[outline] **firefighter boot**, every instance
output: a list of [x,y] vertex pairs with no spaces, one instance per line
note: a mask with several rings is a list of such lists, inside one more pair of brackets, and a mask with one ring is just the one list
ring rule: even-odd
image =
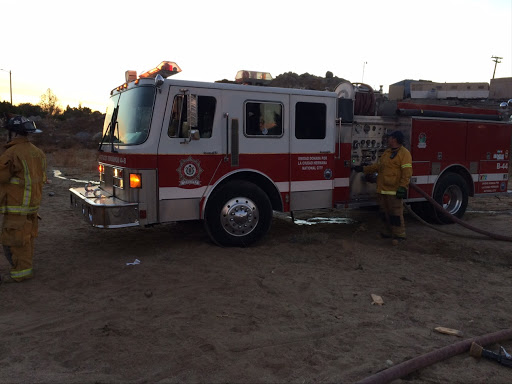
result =
[[9,273],[7,274],[3,274],[0,279],[0,283],[13,283],[17,281],[13,279]]
[[392,245],[395,246],[400,244],[404,242],[405,242],[406,238],[404,237],[396,237],[392,239]]

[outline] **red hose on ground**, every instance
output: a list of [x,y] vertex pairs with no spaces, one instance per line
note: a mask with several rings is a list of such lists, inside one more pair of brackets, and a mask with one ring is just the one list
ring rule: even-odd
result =
[[497,240],[506,241],[512,242],[512,237],[492,233],[472,226],[463,221],[447,212],[443,207],[439,204],[430,196],[414,183],[410,183],[410,187],[419,193],[425,198],[440,212],[444,214],[449,217],[452,221],[465,227],[473,231],[480,233]]
[[454,356],[464,352],[469,351],[472,343],[474,342],[480,345],[485,345],[494,343],[512,338],[512,329],[507,329],[490,334],[462,341],[428,353],[404,362],[357,382],[356,384],[384,384],[400,378],[420,369],[424,368],[435,363]]

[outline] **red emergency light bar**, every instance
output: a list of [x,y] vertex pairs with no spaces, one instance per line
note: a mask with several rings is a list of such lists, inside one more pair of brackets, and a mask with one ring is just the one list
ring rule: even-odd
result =
[[140,74],[139,78],[155,78],[159,73],[162,77],[166,78],[182,71],[176,63],[168,61],[163,61],[156,67],[144,73]]

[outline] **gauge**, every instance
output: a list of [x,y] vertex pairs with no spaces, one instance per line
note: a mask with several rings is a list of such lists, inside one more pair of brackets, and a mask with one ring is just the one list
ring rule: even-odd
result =
[[359,133],[357,134],[361,133],[361,126],[359,124],[355,124],[354,129],[355,133]]
[[371,125],[365,124],[363,129],[365,133],[369,133],[370,129],[371,129],[370,126]]

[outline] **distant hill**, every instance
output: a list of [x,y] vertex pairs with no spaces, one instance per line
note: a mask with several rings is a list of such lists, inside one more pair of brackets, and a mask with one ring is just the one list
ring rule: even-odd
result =
[[[289,72],[281,74],[274,78],[268,85],[272,87],[293,88],[326,91],[334,91],[337,85],[348,80],[334,76],[329,70],[324,77],[317,76],[306,73],[299,75],[293,72]],[[235,82],[225,79],[216,82],[223,83],[233,83]]]
[[288,72],[278,76],[270,82],[270,86],[288,88],[298,88],[312,90],[322,90],[334,91],[337,85],[347,80],[334,76],[333,76],[331,72],[327,72],[326,77],[320,77],[306,73],[299,75],[292,72]]

